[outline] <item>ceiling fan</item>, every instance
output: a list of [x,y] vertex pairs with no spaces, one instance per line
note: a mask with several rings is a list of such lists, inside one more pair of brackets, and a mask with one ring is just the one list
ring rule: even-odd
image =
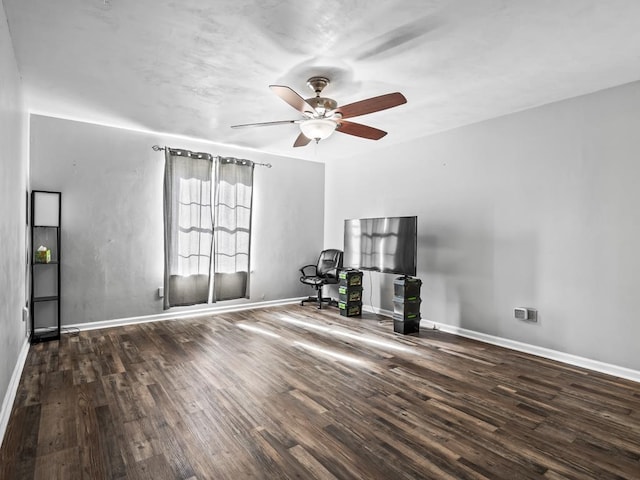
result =
[[387,132],[368,126],[353,122],[347,121],[345,119],[380,111],[406,103],[406,99],[402,94],[397,92],[370,98],[339,107],[336,101],[330,98],[320,96],[321,92],[331,82],[327,77],[315,76],[308,79],[307,84],[315,93],[315,97],[305,99],[288,86],[276,85],[269,85],[270,89],[283,100],[299,112],[303,114],[304,118],[296,120],[290,120],[234,125],[230,128],[241,128],[259,126],[268,126],[284,124],[299,124],[301,132],[293,144],[294,147],[303,147],[313,140],[317,142],[327,138],[335,131],[367,139],[378,140],[385,136]]

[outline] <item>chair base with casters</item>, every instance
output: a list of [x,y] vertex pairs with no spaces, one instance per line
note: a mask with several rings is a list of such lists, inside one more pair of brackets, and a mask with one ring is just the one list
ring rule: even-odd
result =
[[312,286],[317,292],[317,296],[311,296],[301,301],[301,306],[308,302],[317,302],[319,310],[321,309],[324,301],[328,305],[337,305],[337,302],[328,297],[322,297],[322,289],[324,285],[333,284],[338,284],[338,271],[342,266],[342,251],[334,249],[329,249],[321,252],[317,264],[313,265],[306,265],[300,269],[301,274],[300,281],[306,285]]
[[317,290],[317,296],[309,296],[308,298],[301,301],[300,306],[304,306],[305,302],[318,302],[318,309],[322,309],[323,301],[326,305],[333,306],[337,306],[337,301],[329,297],[322,297],[322,285]]

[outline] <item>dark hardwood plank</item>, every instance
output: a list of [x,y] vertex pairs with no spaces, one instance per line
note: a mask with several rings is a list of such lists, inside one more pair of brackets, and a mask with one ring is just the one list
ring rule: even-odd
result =
[[3,447],[0,451],[0,479],[23,478],[27,479],[34,478],[38,441],[38,435],[40,424],[41,404],[28,404],[23,407],[14,409],[10,422],[15,427],[7,429],[3,443]]
[[475,479],[640,479],[640,384],[428,329],[411,336],[396,335],[388,318],[365,313],[362,318],[342,318],[335,309],[289,306],[135,325],[64,335],[60,341],[31,346],[0,455],[0,479],[235,479]]
[[101,450],[98,419],[95,408],[101,396],[95,394],[95,388],[90,384],[84,384],[77,387],[76,419],[77,441],[79,448],[80,469],[84,478],[107,478],[107,470]]
[[127,472],[122,453],[123,444],[122,435],[122,431],[123,425],[117,425],[107,405],[95,406],[95,411],[98,427],[97,432],[99,444],[99,449],[102,455],[102,460],[106,473],[105,478],[124,478]]
[[81,477],[78,446],[55,451],[36,457],[36,468],[33,478],[37,480],[58,480],[77,479]]

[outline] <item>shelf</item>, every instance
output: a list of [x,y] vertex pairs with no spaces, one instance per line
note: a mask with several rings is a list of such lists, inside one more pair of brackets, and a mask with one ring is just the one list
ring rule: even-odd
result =
[[[61,272],[62,266],[60,262],[61,254],[61,230],[60,226],[61,198],[61,192],[56,192],[33,190],[31,194],[31,227],[30,232],[31,238],[30,273],[30,318],[31,342],[34,343],[60,339],[61,325]],[[49,251],[43,255],[38,255],[38,250],[41,246]],[[37,325],[47,325],[47,327],[36,328]],[[36,295],[37,291],[45,295]]]
[[39,327],[41,328],[37,328],[34,330],[34,334],[39,336],[46,335],[52,333],[56,333],[56,327]]
[[35,297],[33,298],[33,302],[40,302],[55,301],[59,300],[59,296],[55,295],[53,296],[49,296]]
[[46,329],[36,329],[32,334],[31,342],[36,343],[46,341],[60,339],[60,333],[58,329],[54,327]]

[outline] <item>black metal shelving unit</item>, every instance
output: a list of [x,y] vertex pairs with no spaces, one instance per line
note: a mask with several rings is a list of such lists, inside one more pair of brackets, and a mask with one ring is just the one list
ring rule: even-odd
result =
[[[61,304],[60,300],[61,286],[61,192],[34,190],[31,194],[31,247],[30,264],[31,270],[30,287],[30,297],[31,343],[35,343],[53,340],[59,340],[61,329]],[[40,246],[46,247],[50,252],[50,256],[39,257],[37,251]]]

